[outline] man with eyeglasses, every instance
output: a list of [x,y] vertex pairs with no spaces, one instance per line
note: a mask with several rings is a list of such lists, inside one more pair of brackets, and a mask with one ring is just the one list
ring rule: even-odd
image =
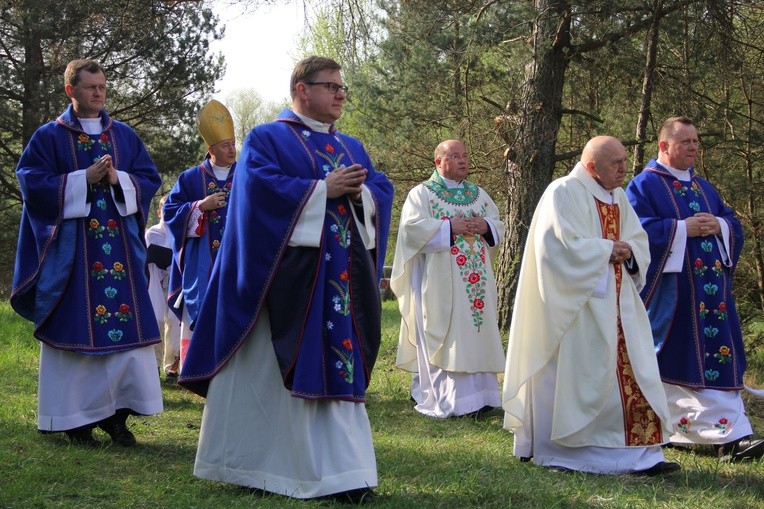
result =
[[402,209],[390,285],[397,298],[402,318],[397,357],[398,366],[413,373],[411,392],[415,410],[427,416],[438,418],[479,414],[501,406],[497,374],[504,369],[504,356],[496,313],[497,295],[492,263],[495,250],[503,238],[505,229],[496,205],[483,188],[467,180],[469,163],[465,146],[460,140],[447,140],[438,145],[434,153],[435,170],[427,181],[416,186],[409,193]]
[[639,295],[650,261],[647,236],[621,187],[626,173],[626,152],[619,139],[608,136],[593,137],[585,146],[580,160],[569,174],[552,182],[541,197],[530,226],[524,251],[509,336],[503,392],[504,426],[515,433],[514,456],[550,468],[602,474],[664,475],[680,469],[679,464],[666,461],[661,447],[669,438],[668,408],[652,346],[649,319]]
[[692,120],[686,117],[673,117],[666,120],[658,132],[658,155],[629,183],[626,192],[649,235],[652,261],[648,270],[647,285],[642,292],[651,321],[658,361],[668,399],[673,431],[671,442],[679,447],[700,444],[714,446],[721,459],[734,462],[764,457],[764,439],[752,439],[753,430],[745,411],[742,395],[746,365],[746,354],[732,290],[732,278],[743,248],[743,229],[733,210],[725,204],[720,194],[709,182],[698,175],[693,167],[699,146],[697,130]]
[[274,122],[254,127],[245,140],[234,179],[225,233],[179,382],[206,398],[195,468],[195,475],[301,499],[327,497],[354,503],[370,501],[377,482],[376,462],[364,400],[381,340],[381,309],[378,290],[388,235],[393,186],[384,174],[376,172],[361,142],[336,130],[347,95],[338,64],[329,58],[310,57],[296,64],[291,80],[292,110],[284,109]]

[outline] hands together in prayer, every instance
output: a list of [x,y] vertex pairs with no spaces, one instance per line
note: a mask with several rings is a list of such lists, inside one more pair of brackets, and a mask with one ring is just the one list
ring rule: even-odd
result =
[[457,235],[484,235],[488,230],[488,226],[486,222],[482,217],[476,216],[457,216],[450,219],[451,224],[452,234]]
[[631,246],[627,243],[622,241],[614,241],[613,247],[610,258],[610,263],[619,264],[624,262],[629,259],[632,255]]
[[346,194],[350,196],[352,200],[359,200],[361,196],[361,188],[366,178],[368,171],[359,164],[355,164],[347,167],[337,168],[328,173],[325,179],[328,198],[336,198]]
[[686,230],[688,237],[711,236],[717,235],[721,233],[721,228],[717,218],[712,214],[705,212],[699,212],[692,216],[685,219]]
[[86,169],[86,179],[89,184],[96,184],[105,178],[109,185],[116,185],[118,182],[118,178],[116,170],[112,163],[112,159],[110,155],[107,154],[102,157],[92,165]]

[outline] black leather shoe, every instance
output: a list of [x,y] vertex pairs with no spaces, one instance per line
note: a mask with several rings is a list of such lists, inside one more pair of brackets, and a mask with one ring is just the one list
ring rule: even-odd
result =
[[98,427],[107,433],[111,438],[113,442],[124,447],[130,447],[135,446],[137,442],[135,436],[129,430],[126,425],[126,415],[122,416],[118,414],[98,422]]
[[677,471],[681,469],[681,465],[675,462],[670,462],[662,461],[649,468],[642,470],[635,471],[633,475],[650,476],[656,476],[668,474]]
[[101,444],[92,436],[92,427],[88,426],[83,426],[85,427],[76,428],[65,432],[72,444],[80,446],[96,447]]
[[737,462],[761,458],[764,454],[764,439],[753,439],[749,437],[737,441],[725,444],[717,449],[718,454],[721,459],[726,461]]
[[328,498],[344,504],[360,505],[373,502],[376,495],[371,488],[361,488],[329,495]]

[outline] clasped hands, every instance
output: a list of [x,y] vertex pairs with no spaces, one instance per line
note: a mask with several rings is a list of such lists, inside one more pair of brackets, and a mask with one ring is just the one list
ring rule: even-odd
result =
[[610,258],[610,263],[619,264],[624,262],[631,258],[632,254],[631,247],[627,242],[618,240],[614,241],[612,250]]
[[352,200],[357,201],[361,198],[361,192],[362,186],[365,181],[368,170],[359,164],[355,164],[351,166],[336,168],[327,174],[325,180],[328,198],[337,198],[344,195],[349,195]]
[[86,169],[86,177],[88,184],[95,184],[105,179],[108,184],[113,186],[118,184],[118,177],[116,169],[113,165],[111,156],[107,154],[103,156],[96,162]]
[[684,220],[688,237],[703,237],[711,235],[712,236],[720,234],[721,230],[718,219],[712,214],[705,212],[699,212],[692,216],[687,218]]
[[457,235],[469,236],[472,235],[484,235],[488,230],[488,226],[486,222],[482,217],[476,216],[466,216],[458,215],[450,219],[452,234]]

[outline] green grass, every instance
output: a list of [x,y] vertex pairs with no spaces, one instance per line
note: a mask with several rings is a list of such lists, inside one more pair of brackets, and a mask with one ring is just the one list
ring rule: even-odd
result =
[[[424,508],[725,508],[764,508],[764,463],[730,465],[702,452],[666,451],[667,458],[682,463],[683,471],[665,478],[615,477],[553,472],[517,461],[512,455],[513,436],[501,428],[502,413],[495,411],[480,419],[431,420],[415,413],[408,397],[409,375],[393,367],[399,320],[394,302],[384,302],[383,344],[367,404],[373,431],[380,483],[373,507],[389,509]],[[0,304],[0,508],[296,508],[343,507],[337,503],[293,500],[279,496],[254,494],[238,487],[196,479],[192,473],[203,400],[176,386],[164,384],[165,413],[151,417],[129,419],[140,445],[127,450],[112,445],[102,434],[103,447],[91,451],[69,445],[62,434],[42,435],[36,431],[36,388],[39,345],[31,336],[31,325],[16,316],[5,302]],[[764,404],[751,402],[749,409],[759,430],[763,429]]]

